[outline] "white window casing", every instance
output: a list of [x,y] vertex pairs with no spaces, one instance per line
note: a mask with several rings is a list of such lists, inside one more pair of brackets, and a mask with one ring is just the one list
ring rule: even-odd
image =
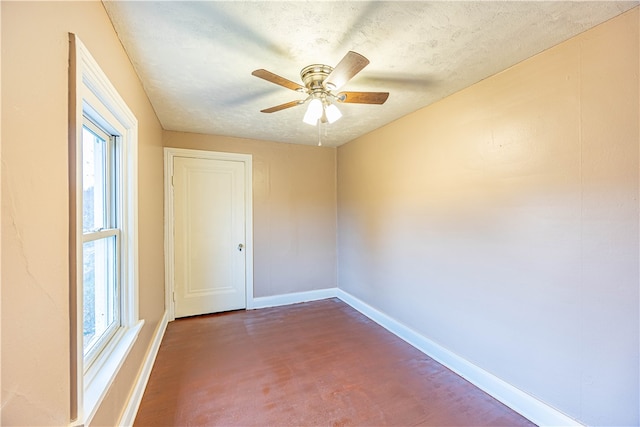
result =
[[[89,425],[133,345],[144,323],[138,316],[137,170],[137,120],[84,45],[74,34],[70,34],[70,97],[69,101],[70,139],[70,199],[71,309],[71,344],[72,364],[70,421],[72,425]],[[120,282],[120,322],[107,341],[89,360],[86,367],[83,351],[83,300],[82,285],[83,265],[82,258],[84,242],[105,238],[115,235],[119,253],[119,265],[117,269]],[[83,235],[82,222],[82,136],[83,116],[87,117],[99,127],[118,140],[114,154],[119,184],[117,202],[113,208],[118,220],[118,227],[92,231]]]

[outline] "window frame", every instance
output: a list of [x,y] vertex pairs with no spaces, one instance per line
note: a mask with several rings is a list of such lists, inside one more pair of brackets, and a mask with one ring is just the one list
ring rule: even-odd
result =
[[[104,222],[102,227],[91,230],[85,230],[82,223],[83,235],[82,233],[83,255],[84,257],[84,247],[86,243],[114,238],[114,273],[116,299],[115,306],[115,320],[101,335],[86,354],[83,341],[83,370],[86,380],[88,372],[91,378],[96,373],[89,371],[122,326],[121,304],[122,296],[122,284],[120,254],[120,217],[121,213],[119,208],[121,193],[119,189],[122,185],[118,170],[118,165],[122,159],[118,144],[119,136],[107,131],[95,123],[90,116],[83,114],[82,133],[82,146],[84,142],[84,128],[97,137],[105,141],[105,159],[103,179],[106,185],[104,189],[105,197],[103,201]],[[83,339],[84,341],[84,309],[83,311]],[[84,215],[84,200],[82,200],[82,209]],[[78,175],[84,177],[80,170]],[[82,286],[84,287],[84,278]]]
[[[70,330],[71,362],[71,394],[70,419],[73,425],[89,425],[135,342],[144,323],[139,317],[138,308],[137,172],[137,146],[138,124],[136,118],[85,46],[75,34],[70,33],[69,102],[69,125],[70,257]],[[108,134],[118,136],[114,154],[118,168],[115,172],[122,184],[116,205],[111,207],[120,221],[118,225],[120,297],[120,325],[91,361],[85,362],[83,348],[83,296],[82,287],[83,263],[82,259],[84,238],[82,219],[82,131],[85,116]]]

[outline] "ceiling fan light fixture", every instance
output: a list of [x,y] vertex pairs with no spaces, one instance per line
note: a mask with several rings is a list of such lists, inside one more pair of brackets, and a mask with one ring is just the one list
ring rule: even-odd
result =
[[329,123],[331,124],[333,123],[342,117],[342,114],[335,104],[330,104],[326,106],[325,111],[326,117]]
[[313,126],[317,125],[318,120],[322,117],[323,113],[323,107],[322,102],[317,98],[313,98],[310,102],[306,112],[303,119],[303,122]]
[[252,75],[291,90],[308,94],[307,99],[289,102],[261,110],[262,113],[272,113],[310,102],[303,118],[304,123],[321,128],[323,124],[332,124],[341,118],[342,114],[335,104],[336,102],[358,104],[383,104],[389,96],[389,92],[346,92],[334,93],[363,69],[369,63],[368,59],[356,52],[349,51],[335,67],[322,64],[314,64],[304,67],[300,73],[303,85],[291,81],[285,78],[263,69],[255,70]]

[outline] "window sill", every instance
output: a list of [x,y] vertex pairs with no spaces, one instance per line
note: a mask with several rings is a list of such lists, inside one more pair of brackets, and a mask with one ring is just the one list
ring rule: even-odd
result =
[[135,342],[144,323],[144,320],[140,320],[133,326],[123,330],[116,335],[113,340],[113,344],[104,352],[104,356],[95,362],[95,373],[88,372],[84,377],[90,381],[85,382],[83,403],[84,415],[82,420],[77,420],[75,425],[89,425],[112,384],[118,372]]

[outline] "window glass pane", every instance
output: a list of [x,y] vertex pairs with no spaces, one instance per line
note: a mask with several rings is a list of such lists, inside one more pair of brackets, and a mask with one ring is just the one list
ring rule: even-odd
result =
[[111,236],[84,243],[83,248],[83,299],[84,303],[83,318],[83,347],[85,356],[108,330],[118,323],[119,301],[117,283],[116,248],[116,236]]
[[83,163],[82,167],[83,171],[83,232],[85,232],[107,227],[107,194],[108,194],[106,174],[107,168],[107,143],[104,138],[99,136],[87,127],[83,127],[82,149]]

